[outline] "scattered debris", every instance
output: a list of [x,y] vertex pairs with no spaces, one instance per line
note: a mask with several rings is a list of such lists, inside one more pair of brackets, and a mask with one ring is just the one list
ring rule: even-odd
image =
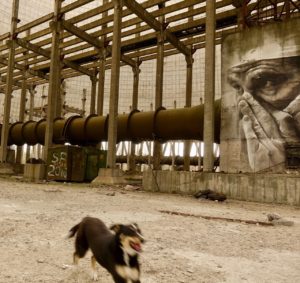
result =
[[43,263],[46,262],[42,259],[38,259],[37,262],[39,263]]
[[201,190],[194,195],[195,198],[200,198],[207,199],[215,201],[223,201],[227,199],[226,195],[222,193],[219,193],[209,189],[204,189],[206,190]]
[[61,268],[65,270],[66,269],[75,267],[73,265],[63,264]]
[[279,225],[288,226],[293,226],[294,224],[294,222],[289,220],[287,220],[283,218],[277,214],[273,214],[275,213],[271,214],[268,214],[267,217],[268,221],[273,225],[275,226]]
[[129,184],[125,186],[124,189],[125,190],[132,191],[136,191],[141,189],[139,188],[141,187],[137,186],[130,185]]
[[277,220],[281,218],[282,217],[277,214],[273,213],[269,214],[267,214],[268,221],[270,221]]
[[58,189],[45,189],[42,191],[47,192],[62,192],[62,190]]
[[266,226],[273,226],[273,223],[269,222],[258,221],[254,220],[247,220],[230,218],[222,217],[210,216],[202,215],[198,215],[187,213],[172,211],[163,210],[159,210],[159,212],[174,215],[176,215],[188,217],[192,217],[203,218],[209,220],[220,220],[232,222],[236,222],[250,224]]

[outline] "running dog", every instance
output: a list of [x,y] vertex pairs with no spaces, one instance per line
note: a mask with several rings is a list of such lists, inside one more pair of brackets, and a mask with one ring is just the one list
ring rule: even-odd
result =
[[138,259],[139,254],[142,250],[142,243],[144,243],[144,238],[137,224],[124,225],[120,224],[112,225],[109,230],[104,223],[99,219],[91,217],[85,217],[82,221],[70,229],[68,236],[70,238],[76,235],[75,244],[75,251],[73,255],[73,262],[77,265],[80,258],[84,257],[89,248],[92,251],[91,264],[93,271],[93,279],[97,281],[96,262],[97,262],[111,274],[115,283],[140,283],[140,267]]

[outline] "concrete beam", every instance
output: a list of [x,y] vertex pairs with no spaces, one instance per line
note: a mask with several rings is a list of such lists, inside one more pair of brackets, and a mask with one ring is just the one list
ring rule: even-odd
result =
[[[15,62],[14,67],[14,68],[22,71],[26,71],[30,74],[34,76],[40,77],[40,78],[48,80],[49,78],[49,76],[42,72],[37,70],[32,70],[34,69],[29,68],[25,65],[18,63]],[[2,57],[0,57],[0,64],[7,66],[8,64],[8,60]]]
[[[91,45],[99,49],[100,49],[105,47],[105,42],[100,40],[97,38],[88,34],[88,33],[84,31],[72,24],[67,21],[62,21],[62,25],[66,30],[80,38],[82,40],[87,42]],[[121,60],[125,63],[133,67],[136,65],[136,61],[133,60],[129,57],[123,54],[121,56]],[[112,48],[109,44],[106,48],[110,55],[112,52]]]
[[[30,50],[37,54],[41,55],[49,59],[51,58],[51,51],[45,49],[38,46],[38,45],[30,43],[29,41],[19,38],[16,39],[17,44],[28,50]],[[62,61],[64,65],[86,75],[91,76],[93,75],[93,73],[87,69],[67,59],[63,59]]]
[[104,47],[104,42],[102,42],[97,38],[88,34],[88,33],[82,30],[76,26],[65,20],[64,20],[61,22],[64,29],[71,33],[75,35],[84,41],[88,42],[91,45],[95,47],[100,48]]
[[[140,18],[144,21],[152,28],[157,31],[163,30],[165,29],[165,25],[161,23],[153,17],[151,13],[150,13],[141,5],[134,0],[124,0],[124,4],[134,13]],[[189,55],[192,51],[187,47],[172,33],[167,29],[166,28],[165,32],[167,40],[182,53],[185,55]]]

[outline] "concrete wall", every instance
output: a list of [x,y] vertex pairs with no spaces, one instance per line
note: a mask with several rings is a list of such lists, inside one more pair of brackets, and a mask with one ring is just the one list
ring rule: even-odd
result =
[[226,194],[229,199],[271,203],[276,203],[294,205],[300,206],[300,176],[284,174],[238,174],[216,173],[205,173],[180,171],[155,171],[149,170],[144,172],[143,181],[143,188],[147,191],[151,191],[169,193],[177,193],[191,195],[203,189],[209,189]]
[[220,153],[221,171],[233,173],[270,171],[284,173],[286,164],[285,144],[290,143],[300,143],[300,102],[300,28],[300,17],[288,21],[269,24],[261,27],[255,27],[227,36],[222,43],[222,112]]

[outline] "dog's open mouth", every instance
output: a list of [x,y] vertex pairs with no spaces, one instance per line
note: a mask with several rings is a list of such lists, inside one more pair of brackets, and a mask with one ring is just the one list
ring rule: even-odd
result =
[[130,244],[131,248],[138,252],[141,252],[142,250],[141,244],[140,243],[136,243],[131,241]]

